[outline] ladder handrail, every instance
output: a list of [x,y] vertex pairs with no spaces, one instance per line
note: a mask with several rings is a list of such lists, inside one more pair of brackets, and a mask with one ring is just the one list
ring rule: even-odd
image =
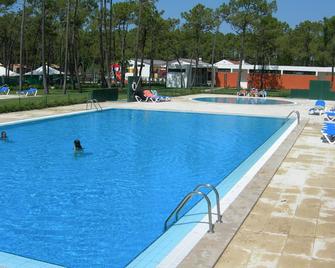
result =
[[97,110],[100,110],[101,112],[102,108],[98,101],[96,100],[98,99],[89,99],[91,100],[87,100],[86,105],[86,110],[88,110],[88,104],[90,104],[90,111],[93,107]]
[[292,114],[296,114],[298,122],[299,125],[300,123],[300,115],[299,111],[295,110],[293,110],[293,112],[292,110],[286,118],[288,119]]
[[[192,190],[194,191],[198,191],[202,188],[212,189],[216,196],[217,210],[217,222],[222,222],[222,216],[220,210],[220,199],[219,194],[217,190],[213,185],[209,184],[199,184]],[[175,215],[175,217],[176,221],[177,221],[179,214],[179,210]],[[190,196],[189,199],[191,198]]]
[[210,184],[200,184],[196,186],[196,188],[192,191],[197,191],[201,189],[202,188],[207,188],[213,190],[214,194],[215,192],[217,207],[217,222],[223,223],[222,222],[222,218],[220,206],[220,197],[218,192],[215,186],[214,186]]
[[173,211],[169,216],[165,222],[164,227],[164,231],[165,231],[169,228],[168,225],[169,220],[185,206],[185,205],[193,196],[198,195],[204,197],[207,203],[208,212],[209,224],[209,232],[213,233],[214,231],[214,226],[212,222],[212,215],[211,202],[207,195],[200,191],[193,191],[189,193],[188,193]]

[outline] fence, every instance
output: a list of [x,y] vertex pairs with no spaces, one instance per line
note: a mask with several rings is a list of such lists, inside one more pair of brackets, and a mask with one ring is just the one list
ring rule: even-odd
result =
[[61,94],[57,95],[45,95],[33,97],[18,96],[17,98],[4,99],[0,100],[0,113],[19,111],[35,109],[40,109],[49,107],[62,106],[74,104],[85,103],[91,96],[92,92],[87,92],[85,93],[70,93],[65,95]]

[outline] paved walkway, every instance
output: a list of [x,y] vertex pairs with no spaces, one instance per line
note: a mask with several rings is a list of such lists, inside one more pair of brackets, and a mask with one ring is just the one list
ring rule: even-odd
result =
[[320,135],[321,123],[310,123],[305,128],[302,133],[274,176],[271,182],[235,236],[226,249],[215,267],[219,268],[232,267],[236,268],[241,267],[314,267],[335,267],[335,146],[320,142]]

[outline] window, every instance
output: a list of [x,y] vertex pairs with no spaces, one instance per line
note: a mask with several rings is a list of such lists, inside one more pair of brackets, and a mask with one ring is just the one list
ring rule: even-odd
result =
[[316,72],[312,71],[285,71],[284,69],[283,74],[287,74],[300,75],[316,75]]
[[[281,74],[281,71],[279,70],[263,70],[263,73],[272,74]],[[249,70],[249,73],[252,74],[262,73],[262,70],[258,69],[256,70],[253,69]]]
[[185,69],[169,69],[169,72],[172,73],[180,73],[180,72],[184,73],[185,71]]

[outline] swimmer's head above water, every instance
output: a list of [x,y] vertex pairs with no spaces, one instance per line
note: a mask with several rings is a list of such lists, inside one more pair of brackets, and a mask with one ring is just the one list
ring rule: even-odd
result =
[[74,150],[77,151],[82,151],[83,149],[82,145],[81,144],[79,139],[75,139],[77,140],[74,140]]

